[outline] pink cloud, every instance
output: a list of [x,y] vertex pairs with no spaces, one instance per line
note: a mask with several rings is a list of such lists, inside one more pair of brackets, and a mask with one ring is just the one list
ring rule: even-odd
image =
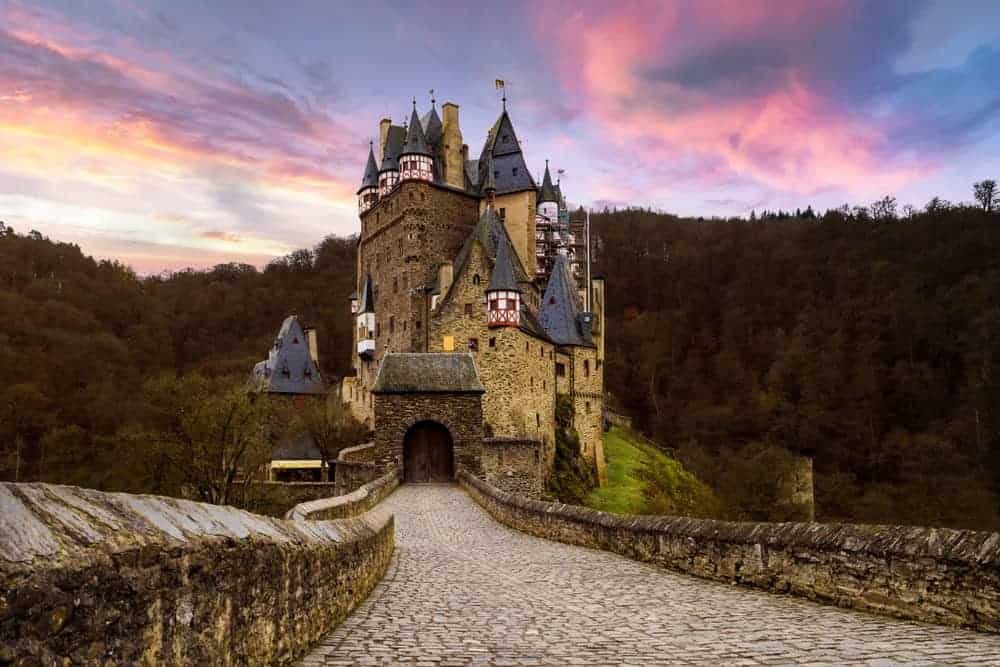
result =
[[[631,3],[620,5],[580,6],[561,21],[553,20],[564,10],[543,2],[534,25],[562,27],[539,35],[541,45],[549,51],[566,91],[579,97],[588,117],[598,125],[597,133],[651,174],[683,168],[691,178],[719,181],[735,179],[771,189],[805,195],[828,190],[841,190],[857,194],[885,194],[927,173],[931,164],[889,157],[891,122],[850,112],[811,82],[807,70],[782,54],[785,47],[803,45],[848,10],[843,1],[818,1],[764,3],[702,2],[682,7],[677,3]],[[728,79],[710,83],[675,74],[693,61],[709,72],[724,57],[730,57]],[[745,73],[730,52],[738,47],[767,55],[765,68],[749,86],[750,62]]]

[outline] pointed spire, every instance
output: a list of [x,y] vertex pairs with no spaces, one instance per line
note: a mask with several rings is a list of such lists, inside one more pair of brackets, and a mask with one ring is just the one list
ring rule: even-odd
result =
[[540,204],[544,202],[559,203],[559,195],[554,185],[553,185],[549,168],[548,159],[546,163],[543,181],[538,198],[538,203]]
[[538,315],[538,320],[551,340],[560,345],[592,346],[593,342],[588,331],[582,330],[580,322],[580,309],[578,299],[576,282],[573,277],[569,262],[565,255],[559,253],[551,272]]
[[509,244],[505,239],[501,239],[498,244],[495,264],[492,271],[490,283],[487,291],[514,291],[521,292],[514,275],[514,270],[510,254]]
[[430,155],[427,145],[427,141],[420,121],[416,109],[416,101],[414,97],[412,114],[407,129],[406,141],[400,155],[411,154],[426,155]]
[[359,306],[359,314],[370,313],[375,313],[375,302],[373,293],[372,280],[370,274],[366,274],[365,280],[362,289],[362,295],[361,302]]
[[379,170],[375,160],[373,149],[373,142],[370,142],[370,149],[367,163],[361,185],[358,193],[367,188],[371,188],[378,187],[378,174]]

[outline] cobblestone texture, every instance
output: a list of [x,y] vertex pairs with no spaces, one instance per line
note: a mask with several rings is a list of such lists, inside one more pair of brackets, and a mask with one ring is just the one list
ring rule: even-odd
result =
[[396,516],[396,554],[384,579],[367,600],[304,661],[304,665],[662,665],[666,664],[787,665],[1000,665],[1000,636],[884,618],[680,575],[604,552],[547,541],[522,534],[495,522],[457,486],[403,486],[384,503]]

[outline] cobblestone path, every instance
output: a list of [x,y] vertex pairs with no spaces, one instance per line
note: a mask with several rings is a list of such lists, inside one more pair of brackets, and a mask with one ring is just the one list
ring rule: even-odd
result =
[[403,486],[384,502],[396,516],[397,552],[384,579],[363,604],[302,663],[306,665],[379,665],[383,664],[446,665],[832,665],[951,665],[1000,664],[1000,636],[898,621],[676,574],[604,552],[547,541],[522,534],[495,522],[457,486]]

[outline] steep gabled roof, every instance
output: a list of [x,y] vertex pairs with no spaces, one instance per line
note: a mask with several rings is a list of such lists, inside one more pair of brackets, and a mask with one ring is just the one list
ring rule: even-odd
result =
[[406,129],[400,126],[390,126],[388,130],[386,140],[381,167],[382,172],[383,170],[399,170],[398,159],[406,140]]
[[432,106],[431,110],[421,118],[421,125],[425,134],[426,141],[436,147],[440,139],[443,129],[443,125],[436,111],[436,107]]
[[489,131],[480,156],[478,182],[483,183],[489,162],[488,158],[492,158],[492,170],[498,195],[529,190],[538,190],[536,185],[525,162],[521,148],[508,113],[505,109]]
[[578,316],[580,312],[576,282],[572,275],[569,263],[565,256],[560,254],[556,259],[543,298],[538,317],[539,321],[551,340],[560,345],[594,346],[590,334],[584,334],[581,330]]
[[359,193],[366,188],[378,186],[378,174],[379,170],[377,164],[376,164],[372,146],[370,144],[370,149],[367,163],[362,182],[358,192]]
[[[482,245],[487,256],[491,261],[496,257],[498,245],[506,244],[509,250],[514,277],[518,283],[531,281],[514,249],[503,222],[493,210],[486,209],[483,213],[456,257],[454,264],[454,275],[458,276],[468,261],[471,253],[472,244],[477,241]],[[452,287],[444,298],[446,301],[455,286],[453,282]]]
[[400,155],[412,154],[425,155],[430,155],[427,139],[425,135],[414,105],[407,131],[406,139]]
[[546,163],[543,181],[538,198],[538,203],[549,202],[559,204],[560,198],[557,188],[553,185],[547,159]]
[[521,292],[514,275],[514,270],[510,255],[511,252],[509,243],[501,242],[497,244],[496,258],[491,275],[488,291],[514,291]]
[[372,392],[376,394],[409,393],[472,393],[481,394],[485,392],[471,354],[465,353],[387,353],[383,359]]
[[361,300],[359,306],[358,313],[375,313],[375,304],[372,281],[370,274],[366,274],[364,282],[361,292]]
[[256,364],[254,368],[251,383],[255,391],[269,393],[300,394],[311,394],[324,393],[326,389],[318,368],[312,359],[305,334],[295,315],[291,315],[285,319],[268,355],[267,359]]

